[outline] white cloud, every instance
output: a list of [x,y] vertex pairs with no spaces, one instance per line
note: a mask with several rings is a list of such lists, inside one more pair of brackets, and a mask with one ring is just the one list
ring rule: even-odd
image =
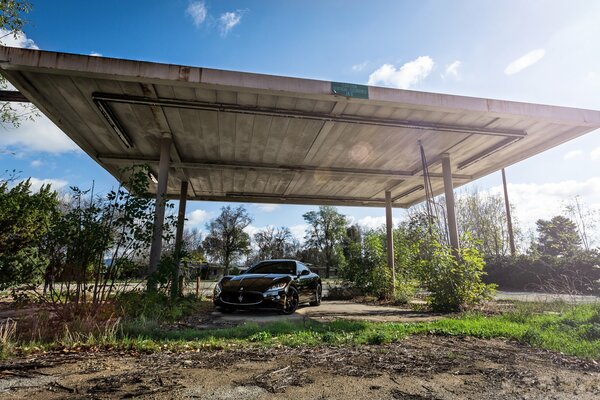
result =
[[9,31],[5,29],[0,29],[0,44],[11,47],[15,47],[33,49],[39,49],[39,48],[32,39],[28,38],[25,33],[19,31],[16,35]]
[[274,211],[280,208],[280,205],[278,204],[255,204],[254,206],[260,211],[262,212],[269,213]]
[[102,54],[97,52],[92,52],[91,51],[90,56],[101,57],[102,57]]
[[[580,196],[584,203],[592,208],[596,209],[600,207],[600,178],[592,178],[580,181],[572,180],[540,184],[508,184],[509,199],[515,207],[515,212],[517,219],[523,228],[530,229],[535,229],[535,222],[539,219],[548,219],[558,214],[562,213],[562,209],[565,203],[572,200],[576,196]],[[502,195],[502,186],[496,186],[489,189],[490,193]]]
[[305,242],[304,241],[305,232],[309,225],[305,224],[297,224],[299,225],[294,225],[289,227],[291,233],[293,237],[301,243]]
[[513,61],[505,68],[504,73],[507,75],[512,75],[517,73],[533,65],[539,61],[544,57],[545,53],[545,49],[536,49],[524,55]]
[[[36,151],[48,153],[61,153],[74,151],[78,151],[78,146],[46,117],[44,115],[40,115],[31,120],[22,120],[20,127],[4,126],[0,127],[0,148],[15,148],[25,152],[32,151]],[[16,103],[13,107],[18,111],[28,112],[28,109]]]
[[577,149],[578,150],[573,150],[566,153],[563,157],[564,160],[568,160],[580,158],[583,154],[584,153],[583,150]]
[[202,209],[198,209],[186,214],[186,220],[187,218],[186,224],[185,222],[186,227],[193,228],[197,228],[202,229],[204,225],[208,219],[210,215],[210,213]]
[[[386,222],[386,216],[366,216],[357,220],[358,225],[366,229],[377,229],[385,226]],[[400,223],[400,218],[391,218],[394,226]]]
[[250,237],[253,240],[255,234],[259,232],[268,228],[268,226],[263,227],[259,227],[252,225],[248,225],[244,230]]
[[379,85],[393,87],[403,89],[407,89],[424,80],[432,71],[434,64],[433,60],[428,56],[421,56],[414,60],[404,64],[398,70],[393,64],[385,64],[369,75],[368,85]]
[[441,75],[443,79],[450,78],[457,80],[460,79],[459,68],[461,67],[462,63],[461,61],[457,60],[446,66],[445,72]]
[[67,186],[68,182],[66,180],[58,179],[40,179],[33,177],[29,178],[31,185],[31,192],[35,192],[39,191],[42,186],[47,184],[51,185],[52,189],[57,191]]
[[358,72],[364,70],[369,63],[368,61],[364,61],[364,62],[357,64],[356,64],[351,67],[353,71]]
[[597,147],[591,151],[590,154],[590,158],[593,160],[599,160],[600,158],[600,147]]
[[38,168],[42,166],[43,164],[44,163],[40,160],[33,160],[32,162],[31,160],[30,166],[33,168]]
[[207,16],[207,9],[205,5],[204,1],[194,1],[189,4],[186,10],[186,14],[187,14],[192,18],[194,25],[199,26],[204,22]]
[[236,12],[226,12],[222,14],[219,18],[219,25],[221,30],[221,34],[224,36],[228,34],[231,30],[241,22],[242,14],[239,10]]

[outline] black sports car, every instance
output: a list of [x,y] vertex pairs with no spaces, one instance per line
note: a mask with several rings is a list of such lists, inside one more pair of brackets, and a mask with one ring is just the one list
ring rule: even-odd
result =
[[236,276],[225,276],[215,285],[213,302],[221,311],[231,312],[237,309],[260,308],[268,308],[277,309],[286,315],[294,312],[301,303],[308,303],[313,306],[317,306],[321,303],[322,286],[320,277],[299,261],[282,259],[280,260],[267,260],[259,262],[240,275]]

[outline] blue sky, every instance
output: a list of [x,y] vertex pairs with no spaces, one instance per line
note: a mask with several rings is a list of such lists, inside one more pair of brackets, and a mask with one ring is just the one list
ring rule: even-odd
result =
[[[438,92],[596,109],[600,109],[600,4],[596,1],[336,1],[192,1],[186,0],[154,1],[50,1],[32,0],[33,8],[23,37],[1,39],[8,45],[36,47],[40,49],[236,70],[387,86]],[[520,222],[528,228],[538,218],[548,218],[561,209],[561,203],[577,195],[592,208],[600,207],[600,134],[593,133],[508,168],[509,188]],[[0,129],[0,171],[16,169],[37,183],[50,180],[59,189],[74,185],[89,187],[94,179],[98,191],[108,191],[116,182],[76,147],[45,118],[41,117],[16,129]],[[254,217],[253,229],[271,225],[287,225],[301,236],[303,220],[301,215],[311,207],[249,205],[248,209]],[[202,228],[207,219],[216,215],[223,203],[191,202],[188,207],[189,224]],[[341,211],[367,227],[383,223],[384,209],[341,207]],[[483,190],[498,191],[501,179],[498,172],[472,184]]]

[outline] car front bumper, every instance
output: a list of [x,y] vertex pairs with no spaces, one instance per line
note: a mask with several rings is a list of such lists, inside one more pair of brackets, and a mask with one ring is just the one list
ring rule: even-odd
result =
[[286,298],[286,290],[277,290],[279,291],[255,292],[243,292],[240,299],[240,292],[222,292],[218,295],[214,296],[213,302],[215,306],[222,307],[226,307],[243,309],[258,308],[271,308],[280,309],[284,306]]

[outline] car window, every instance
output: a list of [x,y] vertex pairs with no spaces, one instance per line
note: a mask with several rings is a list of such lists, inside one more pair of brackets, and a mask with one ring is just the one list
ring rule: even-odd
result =
[[301,275],[303,270],[307,270],[310,274],[310,271],[304,264],[300,263],[298,263],[297,268],[297,275]]
[[295,267],[296,263],[292,261],[264,261],[257,264],[248,270],[245,274],[288,274],[292,275],[296,273]]

